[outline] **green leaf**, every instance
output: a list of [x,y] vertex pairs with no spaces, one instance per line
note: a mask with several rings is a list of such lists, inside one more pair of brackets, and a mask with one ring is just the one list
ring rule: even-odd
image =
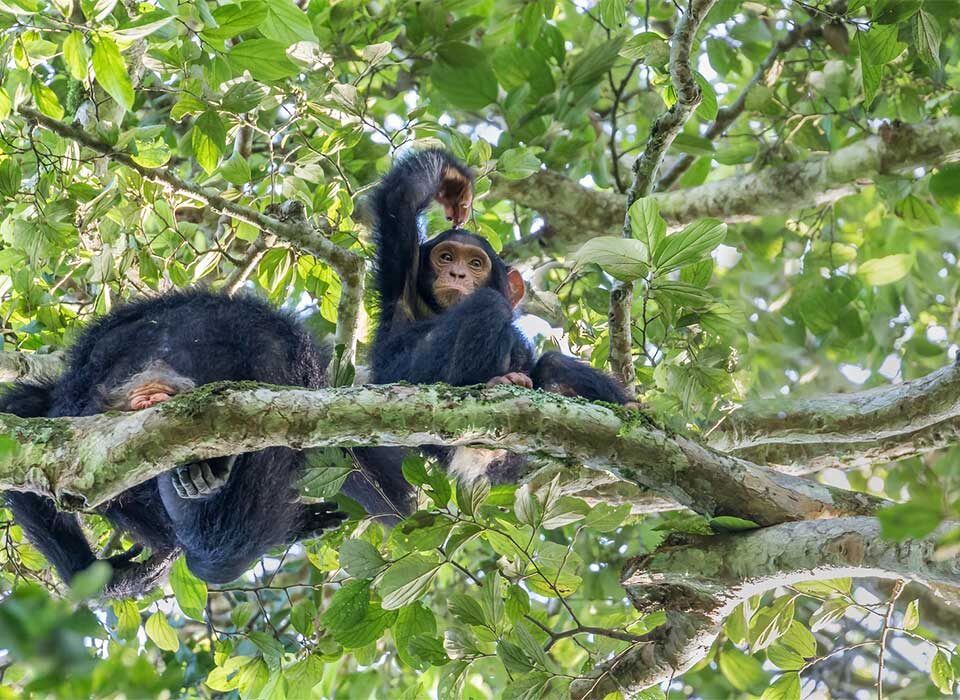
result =
[[761,693],[768,685],[769,677],[767,673],[763,671],[761,663],[755,658],[742,652],[734,647],[726,646],[718,653],[718,665],[723,676],[738,690],[751,693],[755,695]]
[[203,37],[213,41],[222,42],[235,37],[242,33],[260,26],[266,19],[268,10],[266,4],[258,0],[249,0],[241,4],[223,5],[214,10],[212,17],[217,26],[207,26],[201,33]]
[[331,499],[338,494],[343,483],[355,467],[351,457],[341,449],[331,448],[313,448],[304,451],[306,458],[305,468],[296,486],[297,490],[305,495],[315,499]]
[[75,31],[70,33],[63,43],[63,51],[64,61],[70,74],[75,80],[82,81],[86,79],[88,74],[88,68],[89,52],[86,45],[84,37],[80,32]]
[[804,667],[805,663],[804,658],[798,653],[781,641],[772,644],[767,650],[767,656],[768,660],[780,669],[784,671],[799,671]]
[[174,630],[169,624],[165,616],[159,611],[152,614],[148,619],[145,625],[145,630],[147,635],[160,649],[173,652],[179,650],[179,641]]
[[528,483],[523,483],[516,491],[514,497],[514,512],[517,518],[520,523],[532,526],[536,526],[539,519],[539,504]]
[[484,626],[492,626],[494,622],[485,620],[483,609],[478,601],[473,597],[460,593],[454,593],[450,598],[448,605],[449,613],[465,624],[469,625]]
[[709,524],[716,532],[737,532],[746,531],[759,528],[758,524],[752,521],[732,516],[719,516],[710,519]]
[[794,620],[789,627],[786,632],[777,643],[781,643],[789,647],[805,658],[811,658],[816,656],[817,646],[816,639],[812,633],[804,624],[797,620]]
[[919,605],[919,601],[914,598],[908,605],[904,613],[902,625],[905,630],[911,631],[917,628],[920,622]]
[[135,97],[132,83],[128,74],[125,62],[115,42],[108,36],[95,34],[92,38],[93,47],[92,62],[95,77],[97,81],[110,96],[127,111],[133,107]]
[[543,529],[551,530],[582,521],[590,511],[590,507],[582,500],[568,496],[564,496],[544,504],[544,511],[540,525]]
[[370,602],[370,580],[357,580],[344,583],[331,599],[319,621],[343,647],[352,649],[363,647],[379,639],[387,627],[393,624],[396,617],[396,612],[383,610],[380,604]]
[[541,162],[532,148],[515,148],[508,150],[501,154],[497,161],[497,171],[505,178],[509,180],[523,180],[541,169]]
[[266,95],[266,90],[263,86],[253,82],[246,81],[234,84],[227,91],[222,98],[221,103],[224,109],[234,113],[240,114],[248,112],[257,107]]
[[220,174],[229,182],[239,187],[248,184],[252,181],[252,173],[248,161],[239,152],[235,152],[220,166]]
[[718,99],[715,91],[711,83],[703,76],[699,72],[695,72],[695,78],[701,92],[701,102],[696,111],[697,115],[702,119],[709,121],[716,119],[718,112]]
[[938,20],[935,16],[921,9],[916,15],[913,27],[914,45],[919,56],[930,68],[935,70],[940,68],[940,56],[941,32]]
[[437,57],[431,68],[431,80],[436,89],[452,104],[459,108],[469,110],[480,109],[497,100],[499,88],[496,76],[489,64],[485,52],[473,46],[460,42],[448,42],[437,46]]
[[39,110],[46,115],[55,119],[62,119],[65,112],[55,92],[50,88],[37,80],[33,80],[30,86],[33,97]]
[[422,455],[416,452],[411,452],[405,456],[401,467],[404,478],[408,483],[414,486],[421,486],[427,483],[428,477],[426,466],[426,462]]
[[666,237],[653,252],[653,265],[659,276],[686,265],[693,264],[707,257],[726,237],[726,224],[712,219],[703,219],[685,227],[682,231]]
[[136,153],[131,156],[136,163],[142,166],[150,168],[160,167],[168,162],[171,156],[171,152],[161,137],[151,142],[147,142],[135,141]]
[[507,590],[504,603],[506,615],[511,622],[516,623],[530,612],[530,603],[529,596],[525,590],[517,585],[511,585]]
[[592,507],[589,511],[584,521],[584,525],[600,532],[607,532],[612,531],[619,527],[623,522],[631,513],[631,507],[629,503],[625,503],[618,506],[612,506],[606,503],[601,502]]
[[259,30],[267,38],[289,45],[302,41],[317,42],[317,37],[313,30],[310,20],[304,11],[294,4],[293,0],[267,0],[267,16],[263,23],[258,25]]
[[626,21],[626,0],[600,0],[599,5],[599,10],[601,22],[608,28],[614,29],[623,25]]
[[169,581],[181,610],[186,616],[202,622],[204,618],[204,611],[207,600],[207,584],[195,576],[188,568],[185,557],[181,556],[175,562],[170,572]]
[[218,115],[212,111],[206,111],[195,120],[191,133],[191,144],[194,155],[198,163],[209,174],[216,170],[221,155],[225,149],[226,131]]
[[801,686],[799,673],[784,673],[768,688],[762,693],[761,700],[800,700],[800,692]]
[[793,621],[795,608],[793,600],[790,596],[784,596],[773,603],[770,607],[759,610],[752,618],[750,628],[750,648],[753,653],[766,648],[775,641],[785,634]]
[[413,602],[425,593],[442,566],[436,557],[430,557],[420,554],[411,554],[391,564],[380,580],[378,588],[382,598],[382,607],[387,610],[393,610]]
[[942,650],[938,649],[934,657],[931,665],[930,676],[931,680],[943,694],[952,694],[954,682],[954,675],[952,667],[948,659]]
[[110,580],[112,571],[110,566],[102,561],[97,561],[74,576],[70,583],[70,598],[75,601],[87,600],[99,594]]
[[6,90],[0,87],[0,120],[4,120],[8,118],[12,109],[12,102]]
[[457,503],[461,511],[465,514],[471,516],[478,512],[480,508],[490,494],[491,488],[489,480],[485,477],[481,477],[470,481],[463,479],[458,479],[456,490]]
[[935,200],[942,206],[946,208],[954,208],[960,200],[960,165],[948,164],[939,167],[936,173],[930,178],[929,189]]
[[520,646],[506,640],[502,640],[497,643],[496,652],[498,656],[508,671],[512,673],[527,673],[536,667]]
[[909,538],[922,538],[933,532],[943,519],[943,514],[938,506],[924,500],[892,505],[881,509],[877,514],[881,524],[881,533],[884,538],[895,540],[901,540]]
[[131,600],[119,600],[112,603],[113,610],[118,619],[117,626],[117,634],[121,639],[130,640],[135,638],[140,627],[141,621],[139,609],[135,601]]
[[599,265],[605,272],[622,281],[629,281],[639,279],[645,276],[648,271],[646,246],[639,240],[603,236],[590,239],[573,256],[577,268],[590,263]]
[[628,216],[631,228],[631,234],[633,238],[643,243],[647,251],[643,260],[649,264],[652,252],[658,247],[665,238],[667,229],[666,223],[659,213],[659,206],[655,199],[648,197],[644,197],[635,201],[628,211]]
[[22,178],[21,168],[14,158],[8,157],[0,162],[0,195],[7,197],[12,197],[18,193]]
[[371,579],[377,575],[386,562],[374,546],[365,540],[355,539],[349,539],[344,542],[339,551],[340,564],[350,575],[359,579]]
[[293,76],[300,72],[299,67],[290,60],[286,54],[287,44],[269,39],[254,39],[244,41],[234,46],[227,55],[230,65],[237,71],[248,70],[254,79],[266,82],[276,82]]
[[862,78],[865,98],[865,106],[869,107],[872,103],[881,82],[884,70],[884,66],[898,56],[904,50],[904,45],[896,40],[900,28],[896,25],[873,25],[868,32],[858,31],[856,36],[860,54]]
[[845,600],[839,599],[831,599],[824,602],[811,616],[809,620],[809,627],[812,632],[816,632],[843,618],[849,605]]

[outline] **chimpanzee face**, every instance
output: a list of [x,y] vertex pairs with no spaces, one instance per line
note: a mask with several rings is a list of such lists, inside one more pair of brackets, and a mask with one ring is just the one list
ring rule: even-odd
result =
[[441,308],[446,308],[455,304],[478,289],[488,285],[492,267],[490,259],[484,250],[478,246],[456,240],[447,240],[434,247],[430,254],[430,262],[434,275],[433,294]]

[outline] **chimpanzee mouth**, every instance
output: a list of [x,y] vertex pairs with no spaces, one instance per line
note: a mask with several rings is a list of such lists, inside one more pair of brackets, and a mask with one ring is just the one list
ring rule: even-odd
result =
[[470,294],[470,291],[458,286],[445,286],[435,287],[435,295],[438,301],[442,306],[446,307],[457,303]]

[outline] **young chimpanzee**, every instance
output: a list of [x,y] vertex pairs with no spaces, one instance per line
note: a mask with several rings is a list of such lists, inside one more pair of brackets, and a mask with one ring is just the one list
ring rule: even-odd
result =
[[[85,416],[112,410],[141,410],[201,385],[221,380],[246,380],[315,388],[323,385],[328,358],[296,322],[256,299],[201,292],[183,292],[135,302],[120,307],[88,327],[69,351],[68,369],[58,380],[42,384],[16,384],[0,396],[0,411],[27,417]],[[223,583],[234,580],[271,547],[290,543],[338,526],[345,516],[328,503],[298,504],[293,486],[304,461],[301,453],[287,448],[271,449],[188,464],[134,487],[96,510],[139,543],[159,552],[182,548],[191,572],[208,582]],[[8,491],[5,496],[16,521],[66,582],[96,560],[76,514],[60,512],[51,500],[33,493]],[[118,574],[139,549],[109,559]]]
[[[633,404],[627,392],[613,378],[572,358],[549,352],[536,360],[529,342],[514,325],[514,310],[524,296],[524,283],[518,271],[505,265],[485,239],[460,229],[470,215],[473,193],[473,174],[444,150],[426,150],[403,157],[385,177],[373,195],[377,252],[376,283],[382,309],[372,352],[372,380],[378,384],[403,380],[414,383],[445,382],[454,385],[507,383],[620,404]],[[344,490],[370,510],[381,514],[386,499],[402,514],[409,494],[398,468],[403,453],[389,448],[359,449],[356,454],[370,477],[380,480],[385,499],[349,479]],[[417,218],[435,198],[455,227],[427,241],[421,237]],[[439,456],[450,466],[458,461],[446,451]],[[491,477],[500,481],[511,478],[502,468]]]

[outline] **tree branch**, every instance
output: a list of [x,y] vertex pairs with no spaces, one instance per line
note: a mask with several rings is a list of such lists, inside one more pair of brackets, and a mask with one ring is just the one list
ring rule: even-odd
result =
[[[774,44],[770,51],[758,67],[746,85],[732,104],[719,110],[716,118],[702,135],[712,141],[722,135],[744,111],[748,95],[757,86],[766,81],[767,77],[782,56],[802,42],[818,34],[821,26],[826,18],[827,14],[816,14],[804,24],[795,26],[786,35]],[[657,190],[662,191],[668,190],[693,163],[697,159],[689,154],[683,154],[661,178],[657,184]],[[843,13],[846,8],[846,0],[840,0],[832,5],[831,13]]]
[[[653,123],[643,152],[632,165],[633,180],[626,194],[622,231],[623,238],[631,238],[630,207],[640,198],[648,196],[652,191],[657,173],[667,150],[701,101],[702,95],[691,67],[691,49],[702,21],[716,0],[689,0],[686,11],[678,21],[672,38],[670,52],[670,73],[677,101]],[[631,392],[637,379],[632,354],[632,331],[631,309],[634,287],[634,282],[618,282],[611,293],[608,316],[610,341],[610,364],[613,372]]]
[[960,587],[960,558],[939,561],[933,556],[938,539],[959,525],[946,522],[927,538],[897,542],[881,539],[879,521],[866,516],[810,522],[788,523],[747,533],[696,539],[682,545],[665,547],[651,555],[633,560],[624,572],[623,583],[636,608],[644,612],[667,609],[667,622],[621,655],[593,669],[590,678],[574,682],[571,695],[579,700],[598,699],[618,689],[627,696],[683,673],[706,655],[727,616],[744,600],[782,586],[810,580],[845,577],[903,579],[930,585]]
[[336,245],[327,239],[333,233],[326,224],[318,230],[306,221],[284,222],[246,206],[230,201],[214,191],[184,180],[165,167],[150,168],[137,164],[129,154],[116,150],[110,145],[97,139],[81,129],[51,118],[28,106],[19,106],[19,111],[23,116],[63,137],[104,155],[138,173],[146,179],[166,186],[184,196],[190,197],[220,213],[255,226],[263,232],[287,241],[331,265],[341,279],[342,291],[339,305],[336,343],[346,346],[346,354],[352,357],[355,350],[359,311],[363,293],[364,261],[360,256]]
[[22,418],[0,414],[0,434],[9,436],[0,449],[0,489],[30,490],[57,498],[66,506],[85,507],[96,505],[179,464],[287,444],[297,449],[326,446],[382,445],[415,446],[424,444],[508,447],[512,452],[565,460],[612,472],[618,477],[704,514],[733,514],[766,525],[793,520],[872,513],[883,501],[783,474],[716,452],[689,439],[667,433],[639,413],[515,387],[475,388],[393,385],[312,390],[230,384],[209,384],[154,408],[136,412],[75,418]]
[[[878,175],[888,175],[946,164],[960,159],[960,116],[912,124],[884,125],[877,136],[871,136],[831,153],[685,189],[652,194],[665,218],[673,229],[701,218],[710,217],[736,223],[767,215],[791,212],[836,201],[872,183]],[[523,181],[508,181],[499,177],[493,177],[493,196],[499,199],[509,199],[542,213],[552,224],[550,237],[530,237],[505,248],[505,254],[515,258],[537,252],[543,248],[563,251],[580,245],[597,235],[618,236],[622,231],[625,197],[609,191],[592,190],[551,171],[540,171]]]
[[711,434],[710,443],[715,449],[768,465],[775,465],[778,470],[796,474],[808,473],[828,467],[858,467],[897,460],[955,444],[960,440],[960,366],[951,365],[914,380],[853,393],[829,395],[806,399],[772,399],[749,402],[733,413]]
[[0,352],[0,383],[7,383],[22,380],[31,381],[55,378],[61,373],[64,367],[65,356],[62,352],[44,353],[27,353],[10,351],[8,352]]

